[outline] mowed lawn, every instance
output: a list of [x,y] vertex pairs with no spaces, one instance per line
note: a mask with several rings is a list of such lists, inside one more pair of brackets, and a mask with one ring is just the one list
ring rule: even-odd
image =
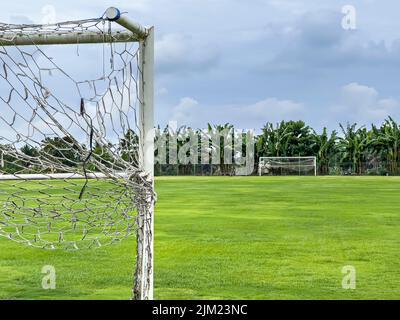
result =
[[[160,177],[156,182],[158,197],[155,226],[155,298],[160,299],[400,299],[400,178],[394,177]],[[117,245],[90,251],[66,252],[31,249],[0,238],[0,299],[130,299],[135,249],[135,240],[131,238]],[[44,265],[53,265],[57,272],[57,289],[49,291],[41,289],[41,270]],[[356,270],[356,290],[342,289],[342,266],[354,266]]]

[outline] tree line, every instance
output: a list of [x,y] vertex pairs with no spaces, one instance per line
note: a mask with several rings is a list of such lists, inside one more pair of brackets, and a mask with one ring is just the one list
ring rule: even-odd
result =
[[92,172],[101,171],[101,167],[111,168],[117,171],[121,171],[126,167],[126,163],[138,164],[138,153],[139,139],[137,134],[132,130],[127,130],[124,136],[118,140],[117,144],[100,144],[95,141],[90,142],[91,147],[78,143],[75,139],[70,136],[58,137],[47,137],[39,143],[34,145],[26,144],[19,148],[14,144],[0,144],[0,174],[14,174],[51,173],[80,172],[83,168]]
[[[372,124],[369,128],[365,126],[359,126],[355,123],[351,124],[340,124],[339,129],[330,131],[325,128],[319,133],[303,121],[282,121],[275,124],[270,122],[266,123],[259,134],[255,136],[255,158],[254,175],[257,171],[258,162],[261,157],[297,157],[316,156],[318,175],[400,175],[400,125],[392,117],[388,117],[380,126]],[[161,175],[202,174],[231,175],[234,171],[234,165],[230,165],[223,162],[223,154],[220,152],[221,164],[208,166],[178,163],[174,166],[168,165],[156,167],[156,173]],[[226,131],[235,127],[228,123],[223,125],[208,125],[208,132]],[[177,136],[183,136],[178,142],[178,150],[187,140],[185,134],[187,127],[180,127]],[[221,145],[217,146],[221,151],[224,147],[222,140]],[[164,131],[168,135],[169,131],[167,127]],[[205,133],[196,131],[199,136]],[[247,136],[243,134],[243,141]]]
[[257,156],[317,156],[319,175],[338,174],[367,175],[399,175],[400,143],[400,125],[390,116],[379,126],[373,125],[369,128],[355,124],[339,124],[340,131],[333,130],[329,132],[325,127],[320,134],[302,121],[283,121],[275,125],[267,123],[262,130],[262,134],[257,137]]
[[[317,157],[319,175],[400,175],[400,125],[390,116],[381,125],[361,126],[354,124],[339,125],[339,130],[328,131],[326,127],[319,133],[303,121],[284,121],[274,124],[269,122],[265,124],[260,133],[254,137],[255,141],[254,159],[255,158],[254,174],[257,170],[259,157],[282,157],[313,156]],[[85,145],[76,148],[76,143],[69,137],[45,138],[38,146],[22,145],[16,152],[15,145],[0,144],[0,152],[1,158],[0,173],[6,174],[38,172],[37,168],[33,170],[32,165],[41,165],[41,158],[53,159],[53,162],[59,163],[59,168],[41,168],[40,172],[59,172],[61,168],[81,166],[87,154],[83,155],[79,150],[89,150]],[[98,164],[119,167],[114,154],[124,161],[137,163],[138,138],[135,132],[130,130],[114,145],[105,146],[95,143],[90,151],[95,160],[87,163],[87,169],[95,171]],[[219,145],[212,147],[217,148],[221,158],[217,165],[209,164],[201,165],[196,161],[181,162],[178,157],[173,164],[171,159],[166,159],[168,164],[156,164],[155,169],[157,175],[176,175],[185,174],[208,175],[231,175],[234,171],[234,162],[226,164],[222,150],[226,147],[222,138]],[[177,138],[176,147],[178,151],[190,152],[182,149],[189,138],[188,127],[182,127],[174,130]],[[228,123],[223,125],[209,125],[206,131],[210,136],[212,133],[233,130],[234,126]],[[171,127],[159,131],[164,133],[166,141],[171,133]],[[193,131],[197,136],[204,135],[204,130]],[[167,142],[164,152],[168,155],[170,146]],[[160,151],[156,149],[155,156],[159,156]],[[247,135],[243,133],[243,141]],[[15,156],[20,154],[25,156]]]

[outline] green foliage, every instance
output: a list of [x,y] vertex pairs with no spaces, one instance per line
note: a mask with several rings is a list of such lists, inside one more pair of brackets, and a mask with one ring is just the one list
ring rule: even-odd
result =
[[395,175],[399,175],[400,145],[400,125],[396,123],[393,118],[389,117],[385,122],[379,129],[374,126],[372,128],[373,145],[376,153],[381,154],[384,158],[388,160],[389,164],[389,168],[390,174]]
[[267,123],[262,130],[262,134],[257,138],[257,148],[259,157],[264,157],[268,156],[272,157],[293,156],[308,156],[314,154],[313,147],[315,138],[313,129],[308,126],[302,121],[287,121],[289,122],[282,121],[275,126],[271,123]]
[[[335,131],[329,132],[325,127],[320,134],[302,121],[282,121],[276,124],[267,122],[262,130],[260,135],[256,136],[256,165],[260,157],[317,156],[319,175],[339,174],[366,175],[400,175],[400,125],[390,116],[380,127],[373,125],[369,131],[366,127],[359,127],[355,124],[340,125],[340,132]],[[164,171],[168,174],[190,174],[194,160],[190,160],[186,163],[180,163],[179,158],[172,158],[171,149],[176,147],[178,154],[190,156],[186,143],[195,135],[198,139],[198,161],[200,158],[201,142],[205,135],[209,138],[210,145],[209,158],[213,158],[215,170],[211,167],[211,172],[220,175],[232,175],[234,171],[234,153],[231,143],[234,138],[234,128],[232,124],[227,123],[223,125],[208,124],[208,132],[196,131],[184,126],[173,131],[167,126],[163,131],[166,144],[162,151],[164,160],[170,164],[165,166]],[[29,172],[30,163],[29,158],[40,158],[41,154],[68,167],[74,167],[82,165],[81,152],[79,148],[86,149],[84,145],[79,147],[68,137],[45,138],[40,149],[27,145],[22,146],[20,151],[27,156],[22,160],[13,158],[7,154],[7,148],[13,147],[5,145],[0,145],[2,151],[4,164],[0,171],[4,173]],[[92,152],[97,161],[108,167],[114,165],[112,153],[119,152],[123,160],[132,163],[138,163],[139,136],[132,130],[128,130],[118,144],[118,150],[112,150],[112,145],[102,146],[96,143]],[[90,162],[86,166],[91,170],[98,170],[95,165]],[[221,137],[216,145],[211,145],[212,141],[216,141],[215,136]],[[227,159],[225,154],[232,154],[232,159]],[[176,146],[169,145],[175,139]],[[159,156],[161,151],[157,150],[155,155]],[[247,139],[242,134],[243,142]]]
[[352,172],[356,174],[363,174],[363,163],[365,163],[367,153],[371,144],[372,131],[367,131],[366,127],[357,128],[357,124],[347,125],[345,128],[341,123],[340,125],[343,135],[339,140],[339,148],[341,148],[342,159],[340,160],[343,162],[347,162],[351,163],[352,167]]
[[302,121],[282,121],[275,126],[271,123],[266,124],[257,138],[257,157],[292,156],[317,156],[319,175],[338,174],[369,175],[374,174],[381,175],[388,173],[395,175],[400,174],[399,166],[400,156],[400,126],[390,116],[379,129],[373,125],[370,131],[363,127],[359,127],[355,124],[340,125],[340,136],[335,130],[329,133],[325,127],[320,135]]
[[128,162],[131,163],[138,163],[139,159],[137,159],[137,157],[139,146],[139,138],[138,136],[133,130],[129,129],[125,134],[123,138],[121,139],[119,143],[121,155],[123,160]]
[[[217,141],[218,140],[212,137],[217,135],[219,136],[219,144],[211,146],[213,154],[219,155],[218,163],[219,167],[219,175],[225,176],[226,175],[233,175],[234,171],[233,160],[234,155],[232,142],[234,138],[234,125],[227,123],[223,125],[214,125],[208,124],[208,135],[210,136],[210,140]],[[231,158],[228,159],[226,155],[231,155]]]
[[13,174],[22,170],[23,168],[20,163],[18,159],[12,156],[7,153],[7,150],[12,148],[11,146],[7,145],[0,145],[0,152],[1,160],[0,171],[3,172]]
[[67,136],[62,138],[58,137],[52,138],[47,138],[42,141],[43,148],[39,152],[45,156],[43,157],[50,157],[54,161],[62,164],[69,167],[75,167],[82,160],[80,156],[79,148],[76,144],[70,137]]
[[316,154],[320,174],[325,175],[329,175],[329,168],[330,162],[338,150],[337,142],[338,138],[337,132],[333,131],[328,135],[327,128],[323,128],[323,132],[320,135],[314,131],[314,140],[313,144],[314,154]]

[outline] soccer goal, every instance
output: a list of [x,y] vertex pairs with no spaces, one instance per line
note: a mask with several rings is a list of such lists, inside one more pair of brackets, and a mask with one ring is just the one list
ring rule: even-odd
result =
[[0,235],[22,244],[45,249],[87,250],[115,243],[131,235],[137,235],[137,254],[133,288],[133,299],[153,299],[153,210],[156,197],[153,185],[154,155],[153,90],[154,54],[154,29],[142,27],[112,6],[99,18],[40,25],[0,24]]
[[259,165],[258,172],[260,176],[265,175],[272,175],[276,176],[281,175],[310,175],[317,176],[317,161],[316,157],[261,157],[259,161]]

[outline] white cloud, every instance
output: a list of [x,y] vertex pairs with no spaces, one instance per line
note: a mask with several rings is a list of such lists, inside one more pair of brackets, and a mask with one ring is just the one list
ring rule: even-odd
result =
[[[131,18],[144,25],[156,25],[156,79],[159,87],[157,91],[156,122],[160,123],[174,114],[203,127],[207,122],[235,122],[236,126],[257,128],[266,121],[277,121],[282,119],[301,118],[317,127],[322,124],[334,127],[338,121],[332,115],[343,121],[356,121],[360,123],[368,119],[380,119],[389,112],[396,113],[400,99],[397,88],[396,78],[399,72],[400,42],[389,45],[398,35],[397,29],[400,24],[397,14],[400,4],[393,0],[387,0],[384,6],[376,2],[358,1],[354,4],[360,13],[358,32],[345,32],[341,27],[341,5],[335,0],[320,1],[310,0],[254,0],[250,6],[246,1],[232,0],[136,0],[131,2],[119,0],[99,0],[95,2],[42,0],[32,1],[23,0],[15,2],[5,2],[0,17],[0,21],[19,23],[40,22],[43,17],[42,8],[46,5],[54,5],[58,20],[81,19],[100,16],[109,5],[114,5],[129,13]],[[79,49],[80,57],[74,61],[72,54],[63,54],[65,58],[61,65],[79,79],[91,78],[93,73],[102,69],[102,50],[94,51],[95,46],[81,45]],[[350,83],[360,78],[371,87],[365,90],[354,85],[340,91],[339,85]],[[180,97],[195,97],[200,102],[189,107],[191,98],[184,98],[180,102]],[[386,88],[382,98],[375,88]],[[54,48],[46,48],[46,53],[53,54]],[[335,104],[339,106],[336,111],[328,108]],[[265,97],[279,97],[284,100],[270,98],[260,100]],[[70,46],[72,51],[76,52],[76,46]],[[57,83],[57,87],[67,90]]]
[[193,125],[193,120],[194,120],[198,117],[199,111],[198,105],[199,105],[198,101],[190,97],[185,97],[180,100],[179,104],[175,106],[172,110],[172,113],[170,121],[175,121],[180,125]]
[[400,103],[398,100],[391,98],[381,98],[379,92],[373,87],[359,84],[354,82],[342,87],[341,92],[341,100],[339,104],[331,108],[331,110],[337,117],[343,121],[353,121],[362,124],[367,124],[371,122],[379,123],[389,116],[396,117],[400,115]]
[[179,34],[166,34],[161,39],[156,42],[156,50],[158,57],[158,59],[161,63],[165,61],[167,62],[173,60],[173,61],[178,60],[184,59],[186,54],[188,53],[185,44],[185,40],[187,40],[183,35]]
[[206,70],[213,66],[216,63],[218,56],[217,52],[207,44],[188,35],[176,33],[163,35],[155,44],[156,60],[158,70],[162,72],[173,73],[195,71],[197,72]]
[[346,104],[353,107],[358,109],[360,105],[364,110],[365,106],[369,107],[375,104],[378,99],[379,95],[376,89],[372,87],[370,87],[356,83],[351,83],[342,87],[342,97]]
[[245,117],[257,119],[263,118],[269,121],[273,120],[277,121],[282,120],[289,119],[293,120],[292,117],[296,117],[302,115],[304,108],[303,104],[299,103],[289,100],[279,100],[275,98],[267,98],[267,99],[257,102],[254,104],[243,107],[237,109],[238,113]]
[[305,10],[305,4],[300,1],[282,0],[269,0],[268,3],[271,6],[277,9],[295,14],[300,14],[304,12]]
[[283,120],[296,120],[303,119],[305,112],[305,108],[303,104],[288,100],[281,100],[274,98],[268,98],[249,105],[228,105],[215,107],[202,105],[195,99],[189,97],[185,97],[180,100],[179,104],[173,107],[171,117],[169,120],[178,122],[178,125],[187,125],[196,128],[203,128],[209,123],[224,123],[228,122],[234,124],[237,128],[246,129],[257,129],[262,126],[267,122],[277,122]]
[[162,96],[167,95],[169,91],[168,90],[167,88],[163,87],[156,89],[156,95],[158,96]]

